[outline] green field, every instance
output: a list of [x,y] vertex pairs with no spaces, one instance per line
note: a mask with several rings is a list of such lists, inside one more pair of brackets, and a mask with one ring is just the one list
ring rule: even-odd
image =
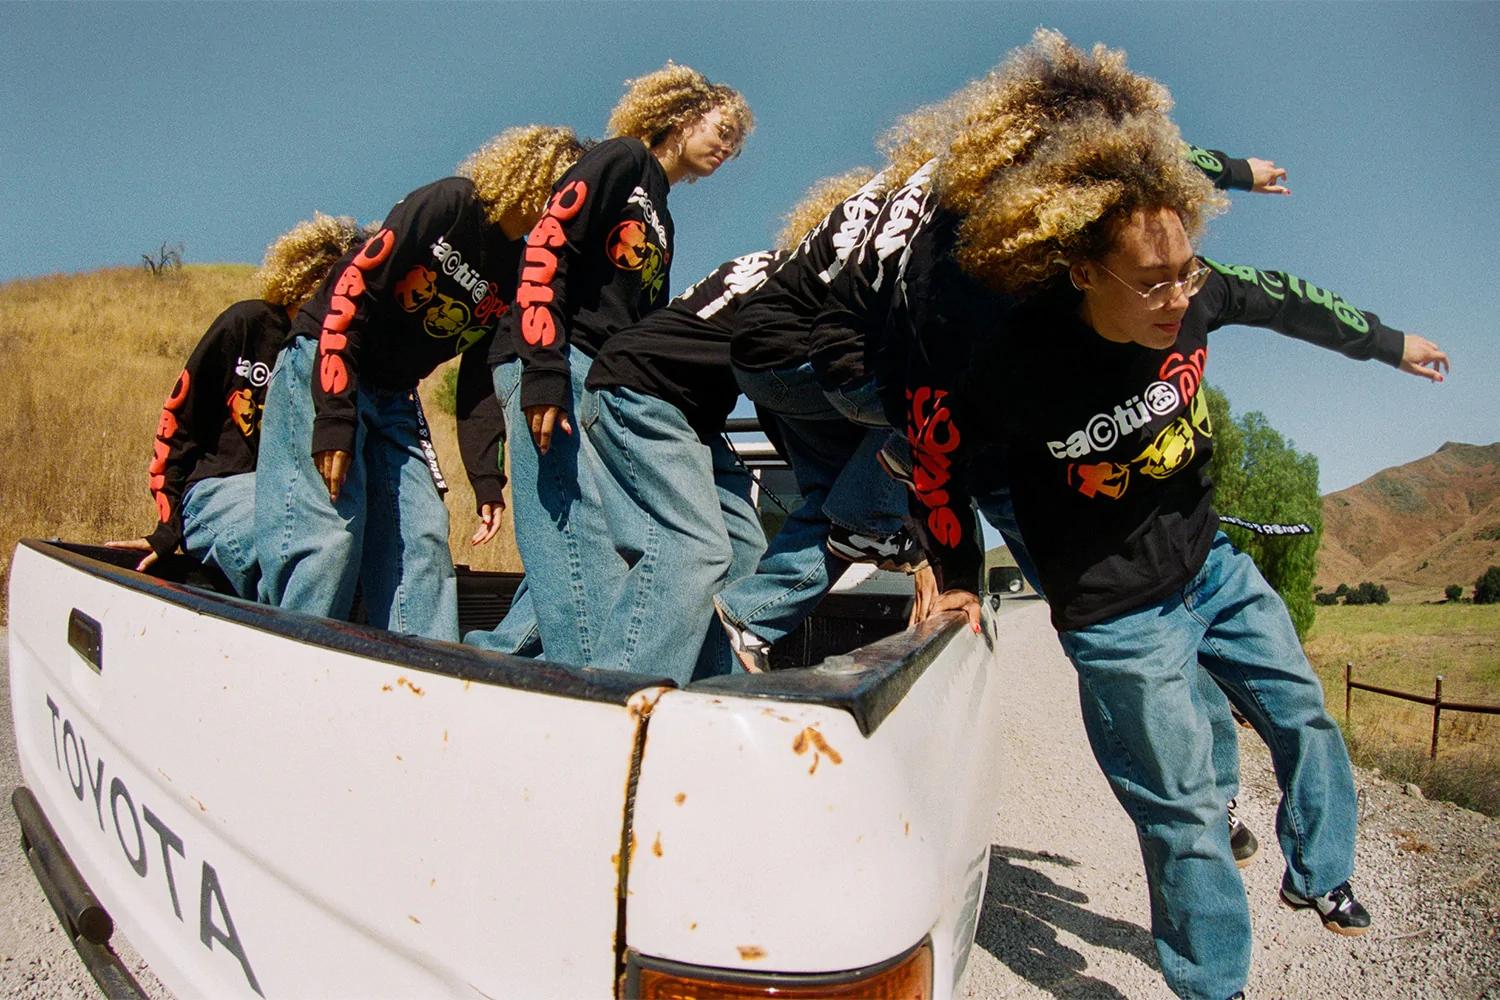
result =
[[[1444,604],[1390,604],[1375,606],[1319,606],[1316,622],[1305,643],[1306,652],[1323,682],[1329,709],[1342,725],[1345,721],[1344,664],[1353,663],[1353,680],[1430,697],[1436,675],[1443,675],[1443,700],[1500,705],[1500,605]],[[1431,797],[1449,799],[1493,815],[1500,814],[1500,716],[1453,712],[1442,713],[1437,763],[1428,761],[1432,724],[1432,708],[1356,689],[1352,697],[1352,722],[1345,727],[1354,759],[1399,781],[1415,781]]]

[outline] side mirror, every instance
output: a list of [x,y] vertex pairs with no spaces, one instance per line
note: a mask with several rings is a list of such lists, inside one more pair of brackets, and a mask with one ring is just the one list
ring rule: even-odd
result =
[[993,595],[1013,595],[1020,594],[1025,586],[1024,579],[1018,567],[1012,566],[997,566],[989,569],[988,580],[988,590]]

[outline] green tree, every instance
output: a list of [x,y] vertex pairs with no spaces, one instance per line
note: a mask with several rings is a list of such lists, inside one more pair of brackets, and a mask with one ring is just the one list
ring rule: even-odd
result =
[[1389,595],[1386,587],[1371,581],[1363,581],[1345,597],[1345,605],[1377,605],[1389,603]]
[[1445,589],[1445,599],[1449,602],[1457,602],[1461,600],[1463,592],[1463,587],[1459,584],[1455,583],[1448,585]]
[[1500,566],[1490,566],[1477,580],[1475,585],[1474,604],[1500,603]]
[[1271,426],[1263,414],[1251,411],[1236,421],[1225,394],[1212,387],[1204,389],[1215,444],[1209,470],[1216,487],[1215,509],[1252,522],[1284,524],[1305,523],[1312,527],[1311,535],[1264,536],[1232,525],[1223,526],[1237,546],[1253,558],[1258,568],[1286,603],[1299,638],[1304,636],[1314,621],[1313,578],[1323,530],[1316,456],[1300,452]]

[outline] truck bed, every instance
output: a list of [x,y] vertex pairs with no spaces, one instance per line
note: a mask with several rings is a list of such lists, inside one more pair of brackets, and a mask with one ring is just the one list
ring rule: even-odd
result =
[[[746,981],[790,984],[856,977],[919,951],[932,966],[929,997],[952,996],[973,937],[987,858],[999,686],[991,627],[976,637],[956,616],[907,632],[903,598],[832,594],[811,623],[776,652],[804,667],[714,679],[679,689],[658,678],[522,660],[254,605],[219,593],[188,564],[169,564],[160,579],[131,571],[128,552],[28,540],[18,547],[11,578],[11,678],[17,739],[27,790],[55,832],[56,845],[164,982],[181,995],[620,996],[649,968],[687,968]],[[486,626],[504,614],[515,576],[464,572],[459,579],[464,628]]]

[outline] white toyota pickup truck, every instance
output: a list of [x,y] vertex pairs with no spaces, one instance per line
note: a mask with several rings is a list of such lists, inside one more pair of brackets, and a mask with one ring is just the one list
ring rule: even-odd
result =
[[[13,797],[29,859],[66,929],[107,995],[132,996],[141,990],[107,945],[117,925],[177,996],[639,998],[736,997],[949,997],[959,994],[987,877],[1005,666],[996,623],[1012,605],[985,606],[985,629],[976,636],[956,613],[903,632],[910,596],[870,581],[830,594],[811,621],[772,651],[778,670],[678,686],[660,678],[522,660],[247,603],[215,591],[200,569],[179,558],[153,577],[129,569],[135,555],[92,546],[25,540],[17,547],[10,582],[10,682],[23,784]],[[459,585],[465,629],[498,621],[518,580],[512,575],[462,572]]]

